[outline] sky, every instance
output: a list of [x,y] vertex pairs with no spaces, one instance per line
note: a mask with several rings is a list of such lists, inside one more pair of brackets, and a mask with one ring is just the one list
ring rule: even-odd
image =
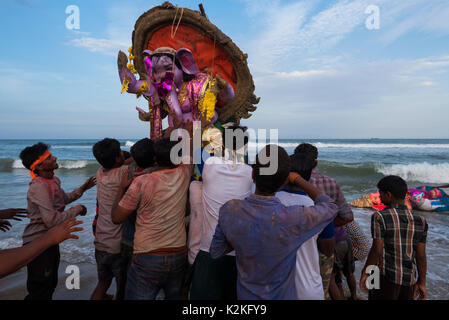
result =
[[[252,116],[240,123],[253,129],[279,129],[279,138],[449,138],[449,0],[291,0],[287,1],[243,0],[178,0],[174,4],[196,10],[202,2],[208,18],[237,44],[242,51],[248,54],[248,62],[256,87],[255,93],[261,100]],[[0,0],[0,139],[54,138],[97,139],[108,137],[137,139],[149,135],[149,124],[138,120],[135,107],[147,108],[146,100],[122,93],[116,65],[118,49],[127,52],[135,22],[141,14],[164,1],[142,0],[125,1],[106,0]],[[71,5],[78,6],[80,15],[80,29],[66,28],[66,8]]]

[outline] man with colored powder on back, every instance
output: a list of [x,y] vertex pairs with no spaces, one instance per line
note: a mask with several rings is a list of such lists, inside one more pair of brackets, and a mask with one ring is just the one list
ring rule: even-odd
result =
[[[23,234],[23,244],[24,246],[47,231],[52,227],[62,222],[68,218],[86,215],[87,209],[82,205],[77,205],[65,210],[66,205],[80,198],[85,191],[93,187],[96,182],[94,177],[89,178],[82,186],[67,194],[61,187],[61,182],[54,174],[54,170],[58,169],[57,158],[53,156],[49,151],[49,146],[41,142],[26,148],[20,153],[20,157],[25,168],[29,169],[32,180],[29,187],[27,196],[28,206],[27,210],[30,221],[26,227]],[[45,251],[27,265],[27,270],[28,274],[27,283],[28,294],[25,299],[30,300],[51,300],[58,281],[58,269],[60,260],[59,245],[56,244]]]
[[182,289],[184,274],[187,262],[186,232],[185,225],[185,214],[187,199],[187,192],[189,187],[193,166],[188,163],[175,164],[172,154],[172,150],[177,143],[165,138],[155,142],[154,149],[159,170],[150,174],[145,174],[135,178],[127,191],[123,187],[119,192],[118,197],[123,196],[112,214],[112,221],[117,224],[123,223],[137,209],[136,226],[133,247],[133,257],[128,273],[125,294],[125,300],[154,300],[160,289],[164,290],[165,298],[169,300],[182,300]]
[[119,292],[123,292],[122,286],[123,282],[124,264],[121,255],[121,247],[122,225],[115,225],[112,221],[111,215],[116,193],[118,192],[123,181],[127,181],[128,169],[128,165],[125,164],[124,153],[120,148],[120,143],[117,139],[106,138],[94,144],[92,150],[95,158],[101,166],[97,171],[96,177],[97,181],[97,199],[98,209],[97,220],[94,244],[95,246],[95,259],[97,264],[98,282],[91,297],[92,300],[105,300],[113,298],[106,294],[114,278],[117,284],[116,297],[118,300]]
[[[235,249],[238,273],[237,286],[237,299],[268,299],[293,300],[297,297],[295,287],[295,270],[297,250],[303,243],[321,230],[334,219],[337,213],[337,207],[328,196],[324,195],[316,188],[307,182],[296,173],[290,173],[290,158],[284,149],[275,145],[268,145],[256,156],[256,162],[253,166],[253,179],[256,185],[256,192],[243,200],[231,200],[224,204],[220,210],[218,222],[209,252],[214,259],[220,257]],[[275,195],[288,180],[302,188],[316,204],[310,207],[296,206],[284,206]],[[274,168],[274,172],[269,170]]]

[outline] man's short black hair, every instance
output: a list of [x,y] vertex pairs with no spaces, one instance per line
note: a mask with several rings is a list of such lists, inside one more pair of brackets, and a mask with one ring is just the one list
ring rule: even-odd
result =
[[164,139],[157,140],[154,144],[154,150],[158,166],[172,168],[177,166],[171,161],[170,156],[172,148],[179,142],[177,141],[172,141],[168,138],[162,138]]
[[[296,147],[294,151],[294,154],[298,154],[299,153],[307,155],[310,159],[315,160],[319,159],[318,158],[318,150],[314,145],[307,143],[302,143]],[[314,161],[315,162],[314,167],[316,167],[317,163],[318,162]]]
[[309,181],[311,176],[312,170],[315,166],[316,162],[307,155],[304,153],[296,153],[290,156],[291,164],[291,171],[294,172],[298,173],[304,180]]
[[[277,146],[279,145],[269,144],[262,149],[256,157],[255,165],[253,165],[254,177],[255,183],[258,190],[259,191],[266,194],[271,194],[277,192],[280,188],[285,182],[290,172],[291,167],[290,162],[290,158],[284,148]],[[276,164],[277,161],[277,168],[275,173],[271,175],[265,175],[261,174],[261,168],[267,168],[271,166]],[[269,159],[268,163],[261,163],[261,156],[265,154]],[[278,156],[275,158],[276,151]]]
[[[222,136],[223,147],[230,150],[238,150],[242,148],[246,145],[248,144],[249,137],[247,132],[247,127],[243,126],[235,125],[224,129]],[[227,132],[230,137],[229,136],[230,139],[232,135],[232,140],[228,141],[226,139]],[[242,134],[241,138],[237,135],[239,135]]]
[[389,192],[398,200],[404,200],[406,196],[408,188],[406,183],[402,178],[398,176],[391,175],[383,178],[378,182],[377,187],[380,191],[385,192]]
[[120,143],[117,139],[106,138],[96,143],[93,147],[93,153],[96,159],[104,169],[109,169],[113,168],[116,162],[116,158],[120,157],[121,154]]
[[20,156],[19,156],[25,168],[30,169],[30,166],[42,155],[50,148],[49,145],[40,142],[31,146],[27,147],[21,151]]
[[311,158],[313,159],[317,159],[318,157],[318,150],[314,145],[307,143],[302,143],[296,147],[294,153],[303,153],[307,155]]
[[140,168],[145,169],[154,166],[154,159],[155,155],[154,144],[152,140],[148,138],[144,138],[135,143],[131,148],[131,154],[134,160]]

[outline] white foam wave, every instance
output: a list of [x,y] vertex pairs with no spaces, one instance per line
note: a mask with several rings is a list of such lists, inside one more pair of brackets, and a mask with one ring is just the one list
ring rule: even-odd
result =
[[[93,242],[93,237],[89,234],[84,231],[85,234],[77,234],[80,236],[80,240],[69,240],[64,242],[60,244],[61,260],[71,264],[81,263],[85,262],[95,264],[95,249],[93,245],[90,244]],[[22,247],[22,233],[21,233],[16,233],[8,238],[0,239],[0,250]]]
[[71,160],[62,160],[58,162],[60,168],[71,169],[78,169],[86,167],[88,165],[88,161],[84,160],[79,160],[75,161]]
[[[88,161],[84,160],[59,160],[58,163],[60,168],[71,169],[78,169],[86,167],[88,165]],[[25,169],[25,168],[22,163],[21,160],[17,159],[13,161],[12,168],[15,169]]]
[[449,149],[449,144],[389,144],[385,143],[373,144],[365,143],[367,144],[348,144],[328,143],[324,143],[318,142],[313,144],[318,148],[340,148],[363,149],[382,149],[389,148],[412,149]]
[[126,141],[125,146],[127,147],[131,147],[136,143],[131,141],[130,141]]
[[[248,147],[251,148],[256,148],[261,149],[269,143],[267,142],[263,143],[261,142],[255,143],[257,142],[251,142],[251,140],[248,144]],[[276,144],[284,148],[288,148],[295,147],[299,145],[299,143],[274,143],[273,141],[273,144]]]
[[95,264],[95,247],[91,243],[94,241],[89,239],[91,241],[86,241],[78,242],[81,240],[70,241],[66,241],[60,244],[61,254],[61,260],[66,262],[70,264],[74,264],[86,262],[88,263]]
[[55,149],[90,149],[93,147],[89,145],[56,145],[58,146],[53,146],[50,148]]
[[15,159],[12,165],[12,168],[17,169],[23,169],[25,168],[22,163],[21,160],[16,159],[16,161]]
[[[315,146],[319,149],[331,148],[340,149],[344,148],[355,149],[449,149],[449,144],[395,144],[381,143],[377,144],[363,143],[328,143],[316,142],[311,144]],[[267,142],[258,142],[250,141],[248,145],[250,149],[251,148],[256,148],[260,149],[267,145]],[[301,142],[298,141],[297,143],[292,142],[282,143],[274,143],[280,146],[286,148],[293,148],[299,145]]]
[[407,181],[418,181],[423,183],[438,184],[442,184],[449,183],[449,163],[432,164],[425,162],[421,163],[407,164],[381,165],[376,166],[376,171],[385,175],[396,175],[402,178]]
[[22,240],[17,234],[16,237],[12,237],[5,239],[0,240],[0,250],[8,249],[13,248],[21,247],[22,245]]

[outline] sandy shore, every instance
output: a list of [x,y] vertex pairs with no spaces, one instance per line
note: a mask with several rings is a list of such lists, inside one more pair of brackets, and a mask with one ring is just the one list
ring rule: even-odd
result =
[[[59,269],[59,281],[53,298],[56,300],[89,300],[97,282],[97,272],[95,264],[86,263],[78,264],[80,271],[80,290],[68,290],[65,285],[66,279],[71,275],[64,272],[69,263],[61,262]],[[27,274],[26,267],[0,280],[0,300],[23,300],[27,294],[26,285]],[[115,290],[115,286],[114,282],[108,292],[110,294],[114,294]]]
[[[65,273],[66,268],[69,264],[65,262],[61,262],[59,269],[59,281],[53,297],[54,300],[89,300],[97,282],[97,271],[95,265],[88,263],[83,263],[78,265],[80,272],[80,290],[68,290],[65,285],[66,280],[69,275]],[[26,280],[27,276],[26,267],[0,280],[0,300],[23,300],[27,294],[26,285]],[[360,262],[356,262],[356,268],[355,275],[358,286],[358,281],[360,277],[360,271],[363,266]],[[363,300],[367,300],[367,295],[361,292],[359,288],[357,290],[359,299]],[[115,292],[115,283],[113,282],[107,294],[113,295]],[[344,281],[343,286],[345,290],[346,298],[350,296],[346,281]],[[160,293],[157,299],[163,299]]]

